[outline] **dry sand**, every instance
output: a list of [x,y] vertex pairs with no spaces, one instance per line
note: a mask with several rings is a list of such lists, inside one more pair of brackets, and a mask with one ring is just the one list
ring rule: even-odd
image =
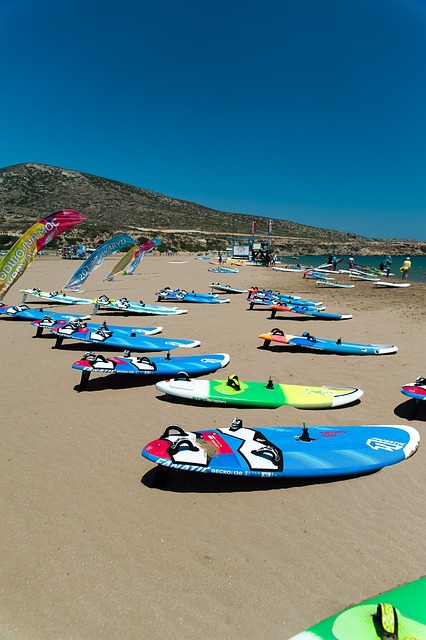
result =
[[[153,465],[139,455],[142,447],[174,422],[190,429],[228,425],[237,414],[247,426],[316,424],[321,425],[402,424],[424,431],[425,407],[410,421],[411,402],[399,392],[402,385],[426,373],[424,359],[425,284],[414,284],[406,290],[377,290],[368,282],[357,282],[355,289],[320,289],[300,275],[245,266],[235,275],[208,273],[208,264],[187,254],[176,257],[187,264],[170,264],[171,257],[150,255],[142,262],[137,275],[102,284],[113,258],[87,280],[84,296],[104,294],[155,303],[155,291],[166,285],[207,292],[211,280],[244,288],[254,284],[324,301],[329,312],[353,312],[353,320],[333,322],[292,318],[270,320],[265,309],[249,311],[245,296],[235,295],[227,305],[187,305],[189,314],[175,317],[98,316],[119,324],[165,327],[162,336],[201,339],[200,352],[229,352],[232,360],[223,374],[238,373],[241,379],[266,380],[270,375],[277,382],[358,386],[366,392],[358,405],[334,410],[306,411],[285,407],[273,411],[192,406],[163,399],[152,384],[134,377],[92,376],[86,393],[76,393],[80,375],[70,366],[85,350],[85,345],[66,343],[62,350],[51,351],[52,338],[33,339],[34,328],[26,322],[0,319],[2,336],[1,559],[0,637],[9,640],[75,640],[163,638],[286,638],[349,605],[425,574],[426,446],[407,461],[369,476],[323,482],[287,482],[235,479],[174,472],[164,489],[152,488]],[[385,357],[354,357],[261,350],[258,335],[276,326],[296,335],[306,330],[319,337],[398,344],[399,353]],[[60,289],[78,264],[52,257],[39,257],[5,298],[10,305],[21,301],[20,288]]]

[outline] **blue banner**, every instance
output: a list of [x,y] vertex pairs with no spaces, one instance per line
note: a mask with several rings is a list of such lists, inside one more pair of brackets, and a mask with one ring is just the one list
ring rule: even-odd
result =
[[124,250],[127,247],[135,245],[135,240],[131,237],[125,234],[122,234],[108,240],[92,253],[79,267],[63,287],[62,290],[79,291],[81,286],[93,271],[97,269],[104,262],[105,258],[115,252]]

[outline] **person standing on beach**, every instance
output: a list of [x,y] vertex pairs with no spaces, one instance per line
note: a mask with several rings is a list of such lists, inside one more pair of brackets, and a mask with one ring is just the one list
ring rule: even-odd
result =
[[410,257],[407,257],[405,261],[403,263],[400,269],[400,270],[402,273],[402,280],[404,280],[408,279],[408,274],[409,270],[411,267],[411,262]]
[[384,262],[384,268],[386,271],[386,278],[389,278],[392,261],[392,259],[390,255],[386,255]]
[[354,259],[352,255],[351,255],[348,260],[349,268],[349,269],[353,269],[355,265]]

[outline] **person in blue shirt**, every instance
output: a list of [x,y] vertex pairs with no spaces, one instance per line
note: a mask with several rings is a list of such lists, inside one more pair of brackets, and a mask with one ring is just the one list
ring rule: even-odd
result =
[[384,262],[384,268],[386,272],[386,278],[389,278],[392,261],[392,259],[390,255],[386,255]]

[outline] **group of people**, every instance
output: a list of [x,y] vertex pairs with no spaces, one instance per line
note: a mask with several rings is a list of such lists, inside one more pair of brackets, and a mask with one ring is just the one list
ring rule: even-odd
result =
[[[389,278],[391,269],[392,262],[392,258],[389,254],[384,257],[382,262],[380,263],[379,268],[380,271],[385,272],[387,278]],[[404,280],[408,279],[409,270],[412,267],[410,257],[407,257],[404,261],[400,269],[402,275],[402,279]],[[328,264],[332,264],[334,270],[336,269],[337,261],[335,256],[333,252],[329,252],[327,260]],[[349,268],[351,269],[355,268],[355,262],[354,258],[351,254],[348,260]]]
[[335,252],[329,252],[327,258],[327,264],[331,265],[333,269],[333,270],[337,270],[337,267],[338,261],[334,253]]
[[[256,261],[260,262],[266,266],[274,266],[277,260],[276,252],[270,255],[268,250],[252,251],[252,259]],[[389,278],[392,264],[392,258],[389,254],[383,257],[383,261],[379,265],[380,271],[385,272],[387,278]],[[403,281],[407,279],[411,265],[411,261],[409,256],[404,261],[400,269]],[[333,270],[337,270],[338,261],[333,251],[329,251],[327,258],[327,263],[332,266]],[[355,259],[351,254],[348,259],[349,269],[355,269]],[[218,260],[219,264],[223,264],[224,258],[222,251],[218,250]]]
[[[380,270],[385,271],[387,279],[389,277],[392,261],[391,255],[386,255],[384,260],[379,266]],[[401,274],[402,272],[402,280],[408,279],[409,271],[411,267],[411,261],[410,257],[406,257],[400,269]]]

